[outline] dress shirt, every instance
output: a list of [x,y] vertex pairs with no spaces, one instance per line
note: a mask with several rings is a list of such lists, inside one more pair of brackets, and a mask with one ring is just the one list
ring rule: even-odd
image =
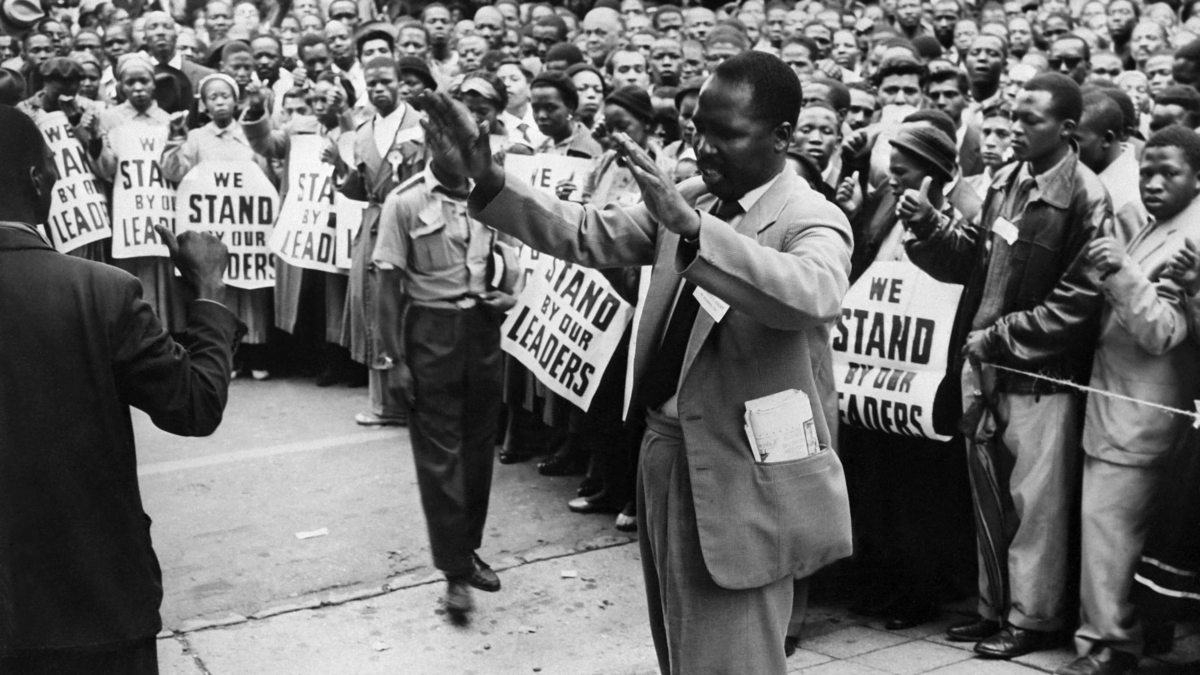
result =
[[[762,185],[749,191],[737,200],[743,211],[728,221],[729,226],[735,229],[748,212],[779,179],[780,173],[776,175]],[[677,393],[671,396],[663,405],[661,410],[664,415],[675,419],[679,417],[678,408]],[[675,300],[672,307],[672,315],[674,312],[674,305],[678,303],[679,296],[685,286],[684,282],[680,283],[676,293]],[[667,321],[664,325],[670,325],[670,314]],[[678,382],[675,389],[678,390]]]
[[407,105],[401,101],[393,112],[385,116],[376,113],[373,126],[375,144],[380,157],[386,157],[398,133],[406,112]]

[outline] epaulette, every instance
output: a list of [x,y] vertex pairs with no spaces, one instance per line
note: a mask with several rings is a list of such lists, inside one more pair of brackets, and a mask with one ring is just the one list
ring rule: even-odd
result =
[[414,175],[398,185],[392,190],[390,194],[399,194],[413,187],[423,184],[426,172],[422,171]]

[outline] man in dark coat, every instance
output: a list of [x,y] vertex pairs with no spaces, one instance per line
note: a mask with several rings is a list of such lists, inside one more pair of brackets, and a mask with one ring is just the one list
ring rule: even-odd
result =
[[36,223],[46,223],[56,178],[51,157],[32,121],[14,108],[0,105],[0,184],[6,187],[0,206],[0,673],[74,675],[158,673],[155,636],[160,630],[161,572],[151,544],[150,523],[140,500],[130,405],[147,412],[159,428],[184,436],[210,435],[220,423],[227,398],[233,351],[245,327],[222,305],[227,249],[213,236],[189,231],[176,239],[160,228],[183,278],[196,292],[181,345],[175,342],[143,298],[139,280],[117,268],[63,255],[51,248]]

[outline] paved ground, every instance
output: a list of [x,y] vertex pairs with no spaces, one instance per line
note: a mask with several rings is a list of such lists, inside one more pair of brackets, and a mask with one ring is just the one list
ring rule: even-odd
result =
[[[498,594],[475,593],[477,610],[470,626],[453,627],[437,606],[443,584],[431,568],[405,431],[359,430],[350,419],[365,399],[365,390],[317,389],[308,381],[235,382],[225,424],[209,439],[179,439],[159,432],[140,414],[136,416],[143,494],[164,572],[164,634],[158,644],[165,675],[372,675],[505,675],[510,674],[647,675],[657,671],[646,623],[637,546],[611,527],[611,516],[577,516],[564,509],[579,479],[538,477],[532,464],[497,467],[487,541],[481,554],[498,569],[505,588]],[[940,632],[963,616],[950,607],[941,621],[912,631],[893,632],[837,607],[815,607],[800,651],[789,661],[790,671],[821,675],[1018,675],[1052,671],[1072,658],[1066,648],[1005,663],[980,661],[966,647],[942,641]],[[1182,629],[1176,651],[1165,660],[1146,660],[1143,665],[1152,675],[1200,674],[1200,634]],[[295,534],[323,529],[329,534],[300,540]]]

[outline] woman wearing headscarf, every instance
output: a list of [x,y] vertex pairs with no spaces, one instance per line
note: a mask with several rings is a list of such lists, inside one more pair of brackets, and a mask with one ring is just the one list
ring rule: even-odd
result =
[[[98,142],[92,141],[89,151],[96,159],[96,176],[111,182],[115,176],[120,159],[117,149],[110,144],[109,134],[113,129],[126,124],[137,123],[166,127],[170,121],[168,114],[159,108],[155,100],[154,64],[146,54],[138,52],[123,55],[118,61],[114,73],[124,98],[122,103],[101,111],[98,116]],[[166,257],[145,256],[112,260],[112,264],[138,277],[142,284],[145,299],[171,332],[182,331],[186,325],[186,304],[175,276],[172,261]]]
[[[235,123],[240,92],[239,87],[232,77],[217,72],[201,80],[198,87],[200,105],[212,120],[207,125],[186,132],[183,117],[173,119],[162,161],[162,172],[168,180],[179,182],[194,167],[205,161],[227,161],[254,162],[273,183],[277,183],[266,160],[253,151],[240,124]],[[266,345],[269,329],[273,323],[273,288],[251,290],[229,287],[225,304],[248,326],[248,332],[238,353],[243,367],[249,370],[256,381],[268,378]]]

